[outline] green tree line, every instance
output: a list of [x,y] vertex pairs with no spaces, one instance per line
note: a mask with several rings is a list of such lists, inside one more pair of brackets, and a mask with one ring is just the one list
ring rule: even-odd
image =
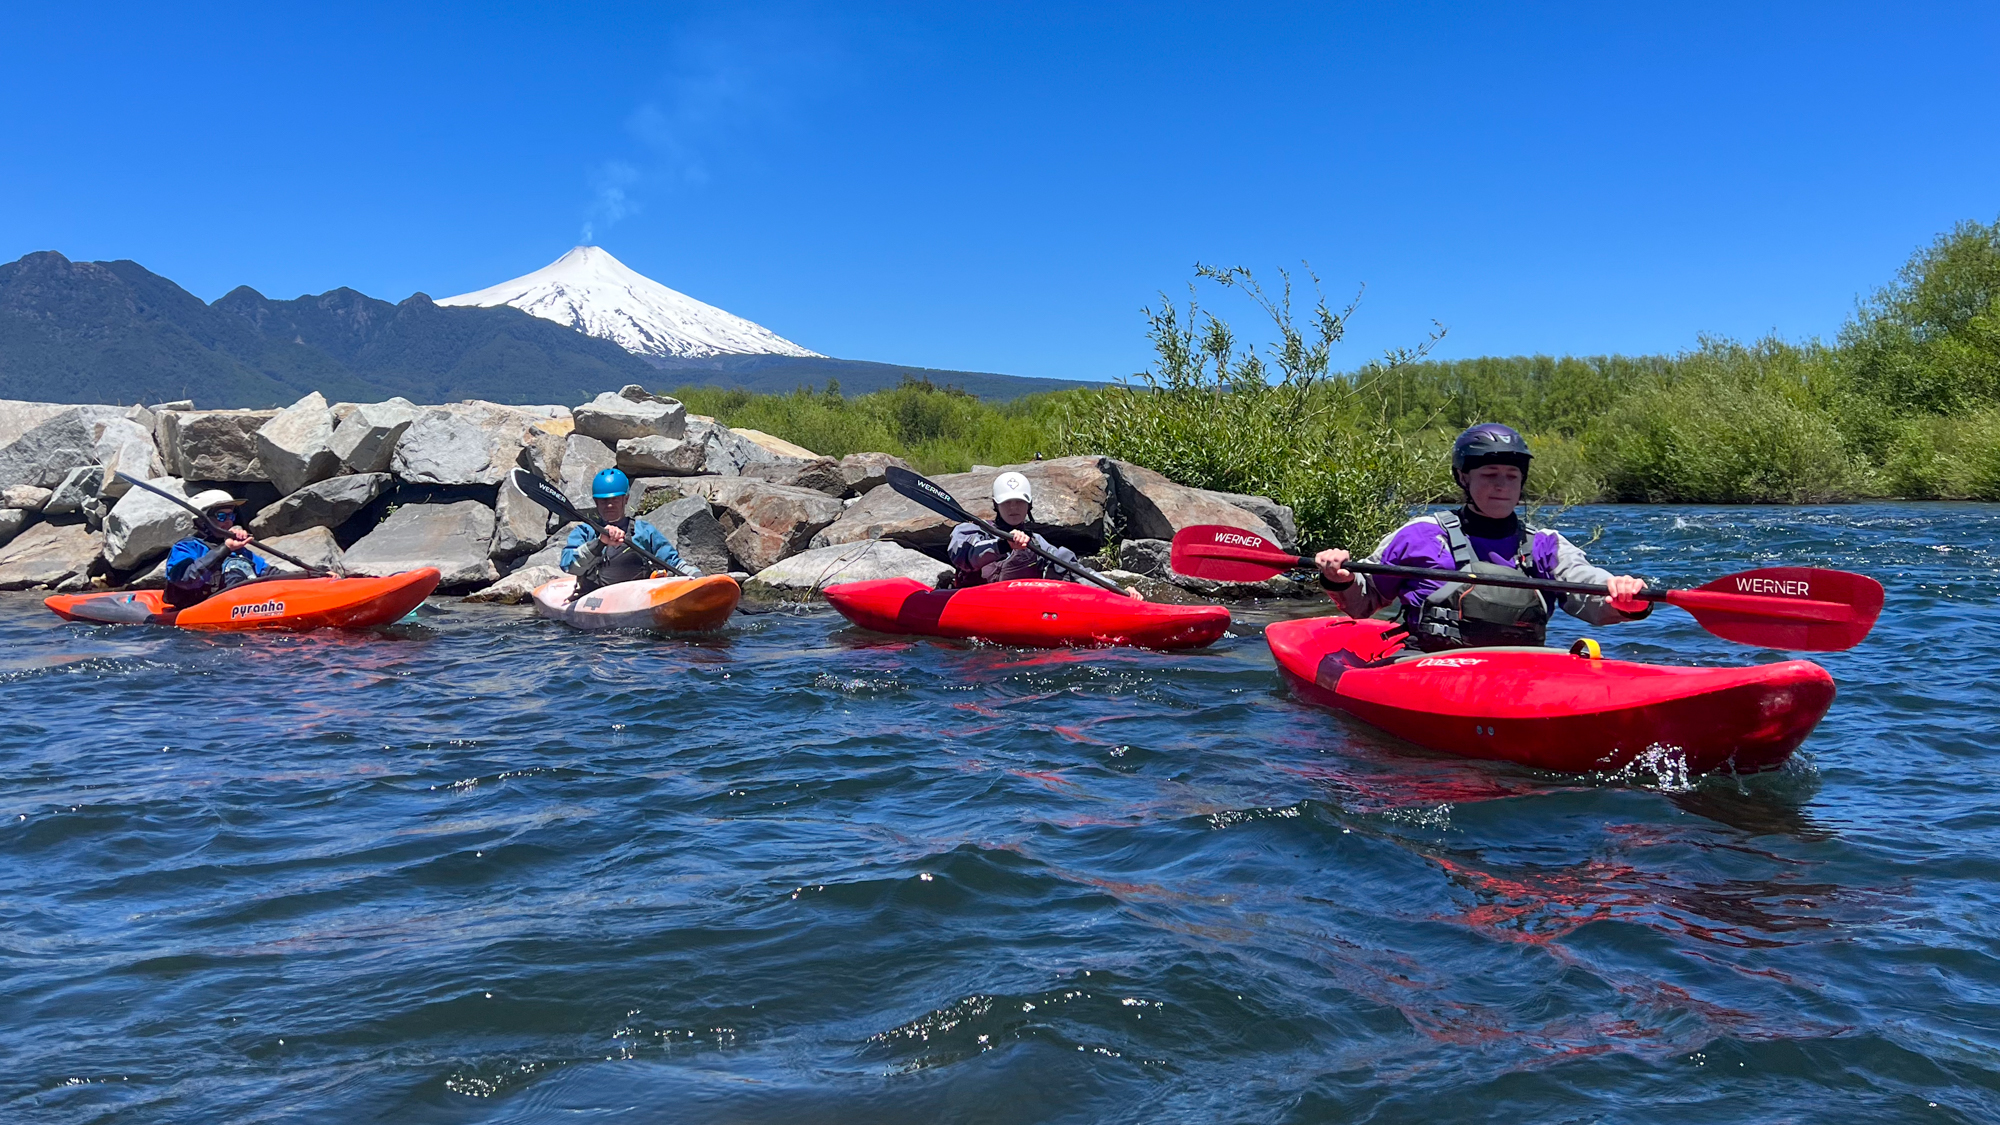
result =
[[1702,340],[1673,356],[1516,357],[1439,361],[1426,357],[1439,335],[1344,372],[1331,368],[1353,306],[1335,310],[1315,288],[1311,309],[1295,317],[1291,276],[1270,293],[1246,270],[1196,267],[1196,284],[1246,296],[1266,315],[1276,338],[1263,347],[1243,343],[1229,323],[1202,307],[1194,286],[1184,307],[1166,300],[1144,312],[1157,359],[1149,370],[1108,388],[1064,391],[995,405],[924,381],[850,399],[833,386],[774,397],[696,387],[677,391],[695,412],[773,433],[828,455],[882,449],[935,473],[1088,451],[1129,459],[1195,486],[1270,495],[1296,508],[1308,544],[1367,544],[1416,505],[1453,496],[1444,457],[1452,436],[1476,421],[1503,421],[1527,432],[1538,453],[1529,493],[1553,502],[1805,503],[1880,498],[2000,500],[2000,223],[1964,222],[1917,251],[1893,280],[1861,303],[1833,342]]

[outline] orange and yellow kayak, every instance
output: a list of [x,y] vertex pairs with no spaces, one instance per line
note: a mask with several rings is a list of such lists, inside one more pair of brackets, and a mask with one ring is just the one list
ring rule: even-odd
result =
[[441,578],[440,570],[428,567],[380,578],[320,578],[270,579],[244,583],[187,608],[177,609],[165,603],[163,591],[150,590],[61,595],[46,598],[45,605],[67,621],[111,624],[161,624],[201,630],[274,630],[307,631],[320,628],[365,628],[391,623],[406,615],[432,593]]

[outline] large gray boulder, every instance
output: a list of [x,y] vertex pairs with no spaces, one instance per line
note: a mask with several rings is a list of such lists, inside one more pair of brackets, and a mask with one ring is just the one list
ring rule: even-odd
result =
[[[1116,529],[1117,495],[1107,459],[1094,456],[1080,456],[938,476],[931,478],[971,514],[992,520],[994,512],[990,497],[993,481],[1002,471],[1018,471],[1029,479],[1034,495],[1033,520],[1035,529],[1056,543],[1088,556],[1100,550]],[[915,549],[941,553],[948,544],[952,522],[901,496],[885,483],[849,506],[839,519],[814,537],[811,546],[819,547],[887,537]]]
[[488,585],[500,576],[489,554],[495,527],[494,510],[473,499],[441,504],[404,504],[344,553],[349,574],[381,577],[431,565],[441,571],[440,589]]
[[547,542],[553,515],[518,489],[510,478],[501,483],[496,500],[496,528],[489,550],[490,557],[500,562],[508,562],[540,550]]
[[103,469],[96,465],[83,465],[72,469],[52,491],[50,498],[45,502],[41,510],[44,515],[49,516],[73,514],[82,511],[87,501],[97,498]]
[[1116,482],[1118,509],[1122,518],[1123,537],[1171,541],[1175,534],[1186,527],[1198,525],[1220,525],[1244,529],[1274,542],[1282,539],[1279,531],[1251,512],[1221,498],[1221,494],[1182,486],[1153,470],[1123,461],[1110,461]]
[[122,408],[103,406],[79,406],[65,409],[23,432],[18,438],[0,450],[0,487],[27,485],[55,489],[73,469],[97,463],[98,422],[122,419]]
[[678,439],[686,433],[687,411],[677,400],[648,395],[638,401],[615,392],[604,392],[591,402],[575,409],[572,415],[576,433],[602,441],[610,447],[623,440],[653,436]]
[[718,475],[739,475],[746,465],[778,459],[770,451],[713,420],[690,416],[686,425],[686,439],[703,443],[707,460],[705,473]]
[[847,485],[842,496],[858,497],[886,483],[886,469],[893,466],[912,471],[913,467],[900,457],[880,452],[859,452],[842,457],[837,464]]
[[820,590],[832,585],[851,582],[906,577],[933,587],[951,573],[953,568],[931,557],[887,540],[871,541],[812,549],[785,559],[755,574],[752,583],[780,590]]
[[75,405],[18,400],[0,400],[0,448],[10,445],[32,429],[67,411],[76,409]]
[[843,497],[848,494],[849,483],[838,462],[830,458],[821,457],[809,459],[787,458],[766,462],[758,462],[746,465],[742,471],[744,477],[765,480],[772,483],[818,491],[837,498]]
[[396,443],[390,469],[405,483],[442,485],[496,485],[517,465],[529,429],[544,416],[522,409],[481,402],[422,408]]
[[9,507],[0,510],[0,547],[10,542],[35,521],[37,514],[33,511]]
[[44,523],[26,529],[0,549],[0,591],[69,585],[85,577],[100,553],[102,538],[80,523]]
[[[102,467],[97,488],[98,495],[113,500],[124,495],[131,486],[123,477],[145,480],[166,475],[165,463],[155,442],[156,420],[141,407],[132,407],[123,418],[103,420],[96,426],[95,457]],[[143,420],[134,416],[135,412],[146,416]]]
[[524,604],[532,600],[533,591],[540,586],[562,576],[564,572],[552,565],[533,565],[522,567],[494,583],[464,597],[465,602],[514,605]]
[[708,473],[709,442],[692,438],[671,438],[654,435],[623,439],[616,443],[615,458],[617,467],[632,476],[649,475],[667,475],[684,476]]
[[398,441],[418,416],[420,408],[402,397],[395,397],[379,403],[354,404],[337,423],[328,446],[343,471],[360,474],[383,472],[389,470]]
[[706,574],[725,574],[733,569],[725,530],[714,515],[708,501],[701,496],[688,496],[661,507],[643,517],[664,535],[684,560],[693,564]]
[[516,563],[518,571],[540,566],[544,566],[560,570],[560,557],[574,528],[589,526],[581,523],[573,522],[563,525],[550,535],[546,546]]
[[568,438],[574,429],[570,418],[542,420],[533,425],[524,439],[524,450],[516,457],[519,464],[545,479],[554,482],[561,482],[562,462]]
[[322,394],[314,391],[278,413],[261,426],[254,435],[260,465],[281,494],[289,494],[308,484],[329,478],[341,469],[342,459],[332,446],[335,429],[334,416]]
[[[331,529],[321,526],[313,526],[297,532],[258,539],[258,544],[286,553],[322,571],[330,572],[336,576],[346,576],[343,553]],[[290,577],[304,577],[308,572],[281,559],[266,555],[274,573]]]
[[[104,519],[103,551],[108,564],[116,570],[131,570],[147,560],[168,550],[173,543],[192,534],[194,523],[193,515],[182,507],[143,489],[133,488],[110,508]],[[157,488],[185,498],[187,494],[183,480],[167,477],[146,482]]]
[[836,520],[844,509],[841,501],[826,494],[742,477],[690,478],[690,494],[702,496],[720,511],[718,518],[725,531],[729,551],[747,572],[756,573],[808,547],[814,535]]
[[293,535],[311,528],[336,529],[392,486],[395,479],[386,471],[333,477],[306,485],[260,510],[247,526],[252,535],[259,537]]
[[616,456],[611,447],[599,439],[578,433],[572,433],[565,440],[560,485],[564,494],[581,512],[592,511],[593,503],[591,483],[596,474],[604,469],[616,467]]
[[258,459],[256,432],[279,413],[275,410],[178,410],[159,413],[159,444],[168,474],[185,479],[218,482],[268,481],[269,477]]

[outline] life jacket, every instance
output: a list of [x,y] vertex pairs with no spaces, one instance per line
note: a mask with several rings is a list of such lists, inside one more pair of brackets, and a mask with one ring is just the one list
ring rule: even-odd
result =
[[628,521],[625,528],[628,538],[626,545],[603,548],[598,566],[579,577],[575,588],[578,596],[609,585],[650,578],[654,570],[653,564],[629,545],[635,524]]
[[[1403,619],[1414,644],[1425,652],[1468,647],[1542,646],[1551,612],[1547,599],[1537,590],[1450,581],[1431,594],[1421,604],[1408,607]],[[1435,515],[1457,569],[1476,575],[1509,576],[1535,573],[1532,533],[1523,536],[1514,567],[1479,560],[1455,512]]]

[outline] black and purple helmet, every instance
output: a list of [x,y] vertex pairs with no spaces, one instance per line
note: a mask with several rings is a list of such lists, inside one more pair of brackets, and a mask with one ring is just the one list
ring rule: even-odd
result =
[[1452,451],[1452,468],[1455,477],[1486,464],[1509,464],[1518,467],[1525,476],[1533,456],[1523,436],[1510,427],[1495,423],[1479,423],[1467,429],[1455,440]]

